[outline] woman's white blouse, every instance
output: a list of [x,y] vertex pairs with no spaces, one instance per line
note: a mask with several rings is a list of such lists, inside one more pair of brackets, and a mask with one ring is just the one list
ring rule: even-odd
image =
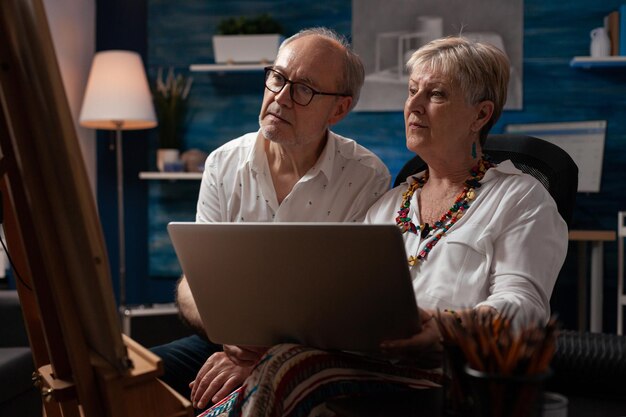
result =
[[[488,170],[474,200],[464,215],[433,248],[425,260],[409,268],[418,306],[425,309],[460,309],[485,305],[501,311],[506,308],[516,311],[516,322],[523,323],[535,319],[548,320],[550,313],[549,299],[567,251],[568,233],[566,224],[558,212],[554,201],[544,186],[533,177],[521,172],[508,160]],[[371,207],[366,217],[366,223],[394,223],[405,191],[409,185],[405,182],[387,193]],[[404,237],[407,256],[416,256],[433,237],[421,239],[419,235],[406,232]],[[409,216],[416,225],[420,223],[418,197],[421,190],[417,190],[412,198]]]

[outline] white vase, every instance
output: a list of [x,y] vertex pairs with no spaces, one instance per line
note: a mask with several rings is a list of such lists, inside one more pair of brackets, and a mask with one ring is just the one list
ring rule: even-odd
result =
[[176,163],[180,161],[180,151],[177,149],[157,149],[157,167],[160,172],[166,171],[166,166],[169,164]]
[[595,57],[605,57],[610,55],[610,40],[606,31],[603,27],[599,27],[594,29],[590,33],[591,40],[590,47],[590,56]]

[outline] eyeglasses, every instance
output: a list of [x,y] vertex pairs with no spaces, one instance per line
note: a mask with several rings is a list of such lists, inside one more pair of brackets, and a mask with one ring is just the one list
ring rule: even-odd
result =
[[302,83],[292,81],[271,67],[265,67],[265,87],[270,91],[277,94],[281,92],[287,83],[291,83],[290,94],[291,100],[302,106],[307,106],[312,100],[315,95],[341,96],[344,97],[350,96],[350,94],[331,93],[317,91],[310,87]]

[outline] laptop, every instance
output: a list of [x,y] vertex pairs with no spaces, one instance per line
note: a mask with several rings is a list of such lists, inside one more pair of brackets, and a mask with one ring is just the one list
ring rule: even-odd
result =
[[395,225],[377,225],[349,223],[189,223],[173,222],[168,225],[168,232],[198,308],[208,338],[214,343],[257,346],[270,346],[280,343],[298,343],[318,348],[374,352],[383,340],[409,337],[420,329],[420,323],[401,233]]

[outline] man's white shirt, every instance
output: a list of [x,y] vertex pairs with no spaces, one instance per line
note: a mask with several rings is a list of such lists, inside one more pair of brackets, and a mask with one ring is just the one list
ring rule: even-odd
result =
[[298,222],[339,222],[362,221],[369,207],[389,189],[390,174],[383,162],[374,154],[354,141],[329,131],[326,145],[316,163],[296,184],[279,206],[264,148],[264,137],[258,132],[248,133],[221,146],[210,154],[206,162],[199,195],[196,218],[196,222],[249,222],[253,221]]

